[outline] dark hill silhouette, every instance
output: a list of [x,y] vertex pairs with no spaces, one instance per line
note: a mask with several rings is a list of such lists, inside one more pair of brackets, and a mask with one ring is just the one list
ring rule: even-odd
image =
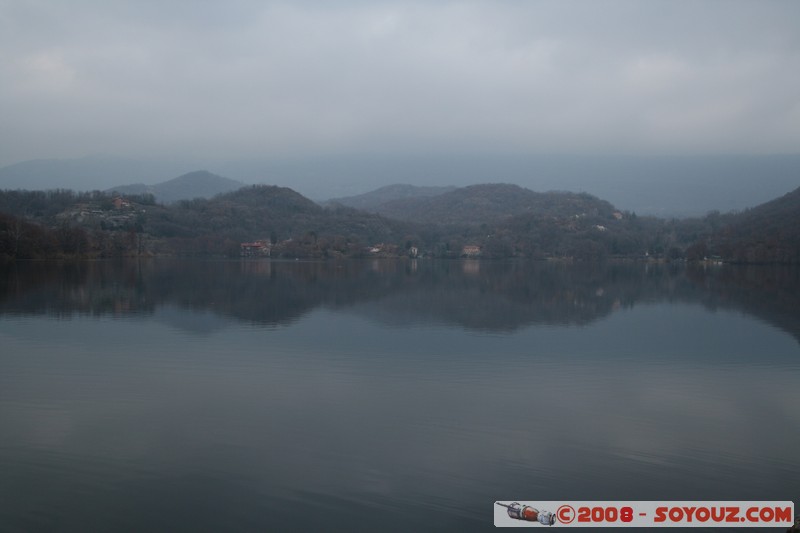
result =
[[243,187],[231,192],[220,195],[217,201],[225,203],[235,203],[239,205],[259,209],[266,209],[279,210],[276,214],[287,215],[294,213],[309,213],[318,214],[323,212],[323,208],[311,200],[290,188],[271,185],[254,185]]
[[796,235],[800,234],[800,186],[798,188],[780,197],[742,212],[735,220],[731,226],[740,228],[753,227],[770,232],[788,233]]
[[267,239],[282,243],[284,255],[324,257],[357,251],[362,244],[397,240],[408,232],[403,223],[386,219],[377,215],[346,208],[325,208],[291,189],[277,186],[253,185],[207,199],[184,200],[157,213],[150,209],[144,229],[147,233],[161,238],[182,240],[172,242],[173,247],[178,246],[180,252],[192,252],[200,246],[202,252],[223,253],[238,252],[238,242]]
[[717,255],[728,261],[758,263],[765,262],[800,262],[800,187],[783,196],[762,204],[738,214],[725,217],[727,223],[710,238],[709,253]]

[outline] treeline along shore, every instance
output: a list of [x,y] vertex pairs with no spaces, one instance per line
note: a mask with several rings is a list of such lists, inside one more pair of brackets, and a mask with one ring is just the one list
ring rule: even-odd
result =
[[536,192],[510,184],[487,184],[444,190],[440,195],[404,199],[391,205],[390,216],[333,203],[320,205],[288,188],[262,185],[249,186],[208,199],[183,200],[170,204],[158,203],[152,194],[120,194],[112,192],[37,191],[11,190],[0,191],[0,257],[5,260],[173,255],[202,256],[267,256],[275,258],[412,257],[459,258],[522,258],[584,261],[610,259],[670,261],[715,261],[735,263],[800,263],[800,188],[767,203],[736,213],[713,212],[698,218],[668,219],[636,215],[586,193]]

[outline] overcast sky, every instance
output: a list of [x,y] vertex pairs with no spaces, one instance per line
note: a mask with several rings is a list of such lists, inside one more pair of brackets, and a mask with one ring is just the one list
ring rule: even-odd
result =
[[399,153],[663,154],[798,153],[800,145],[800,1],[493,1],[459,2],[315,1],[271,2],[260,0],[197,1],[99,0],[0,0],[0,165],[29,159],[89,155],[216,157]]

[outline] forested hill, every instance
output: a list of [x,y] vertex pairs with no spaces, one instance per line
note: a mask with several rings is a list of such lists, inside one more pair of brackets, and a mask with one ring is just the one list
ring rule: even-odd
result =
[[208,202],[209,204],[218,203],[227,205],[232,203],[240,206],[263,211],[269,211],[278,215],[287,215],[300,212],[320,214],[325,210],[321,206],[290,188],[271,185],[253,185],[240,188],[234,191],[220,195],[214,202]]
[[800,263],[800,189],[739,214],[711,214],[700,219],[666,220],[617,211],[612,204],[587,194],[555,192],[538,193],[512,185],[489,184],[467,187],[428,198],[406,199],[395,218],[339,206],[323,207],[291,189],[275,186],[249,186],[208,199],[184,200],[171,205],[158,204],[152,195],[113,195],[101,192],[77,193],[70,191],[0,191],[0,257],[15,258],[59,257],[63,255],[105,257],[124,255],[176,254],[239,255],[243,243],[270,242],[272,256],[317,258],[366,255],[421,255],[439,257],[516,257],[596,260],[609,257],[675,260],[721,260],[735,262],[767,262]]
[[707,247],[706,254],[719,256],[723,260],[739,262],[800,262],[800,187],[781,197],[762,204],[738,214],[722,217],[724,222],[707,241],[699,244]]
[[154,235],[169,239],[192,239],[202,237],[213,242],[226,239],[249,241],[270,237],[285,239],[291,237],[295,230],[312,231],[318,227],[324,211],[321,207],[291,189],[274,186],[262,186],[247,187],[209,199],[186,200],[169,207],[157,209],[147,217],[146,231]]
[[394,200],[380,205],[376,212],[382,215],[391,218],[429,224],[460,225],[492,224],[519,215],[531,215],[564,217],[579,216],[588,214],[593,216],[610,217],[615,210],[611,204],[586,193],[558,192],[536,192],[511,184],[480,184],[461,188],[432,197],[418,197]]
[[790,234],[794,236],[800,235],[800,186],[798,188],[780,197],[743,212],[733,221],[732,228],[751,233],[756,229],[778,234]]
[[389,221],[377,215],[346,208],[324,208],[289,188],[263,185],[253,185],[210,199],[198,199],[180,202],[168,208],[161,208],[148,217],[144,231],[167,241],[168,248],[189,253],[198,250],[202,253],[238,253],[239,243],[267,239],[275,243],[283,243],[283,251],[286,255],[321,257],[354,254],[369,243],[399,240],[405,230],[402,223]]
[[242,242],[267,241],[279,245],[280,254],[293,257],[332,257],[358,254],[369,244],[381,242],[399,242],[409,232],[407,224],[349,208],[324,208],[294,191],[283,187],[261,185],[247,187],[209,199],[185,200],[172,205],[158,205],[150,194],[120,196],[100,192],[78,193],[71,191],[0,191],[0,256],[24,258],[53,257],[68,255],[108,256],[151,254],[189,254],[238,255]]

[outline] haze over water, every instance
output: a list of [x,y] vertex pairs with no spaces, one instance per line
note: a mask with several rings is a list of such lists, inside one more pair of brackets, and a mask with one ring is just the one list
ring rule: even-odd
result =
[[781,267],[703,267],[626,264],[564,265],[520,262],[352,261],[343,262],[195,261],[160,260],[139,262],[23,263],[1,267],[0,290],[0,525],[9,531],[179,530],[475,530],[491,527],[495,500],[799,500],[800,474],[800,271]]

